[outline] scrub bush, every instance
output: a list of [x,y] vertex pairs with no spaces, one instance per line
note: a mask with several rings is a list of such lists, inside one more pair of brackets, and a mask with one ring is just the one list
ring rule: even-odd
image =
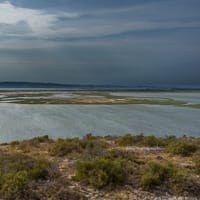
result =
[[78,163],[77,168],[76,174],[74,178],[77,180],[86,182],[96,188],[103,188],[107,186],[110,187],[122,184],[124,182],[125,178],[122,166],[120,162],[111,160],[109,159],[100,158],[90,161],[83,161]]
[[166,149],[166,151],[172,154],[173,155],[189,156],[196,152],[197,150],[198,149],[196,145],[189,141],[185,140],[180,140],[169,144]]
[[52,148],[50,150],[50,154],[53,156],[58,156],[60,157],[65,156],[73,152],[79,153],[82,152],[81,141],[79,139],[75,138],[76,139],[61,139],[57,140],[53,145],[52,143]]
[[5,199],[12,200],[20,199],[18,200],[24,199],[25,195],[30,193],[28,186],[31,181],[45,180],[49,179],[58,175],[58,173],[57,168],[54,168],[54,165],[48,161],[47,160],[38,158],[38,159],[27,156],[23,154],[2,154],[4,155],[0,155],[0,196],[4,198]]

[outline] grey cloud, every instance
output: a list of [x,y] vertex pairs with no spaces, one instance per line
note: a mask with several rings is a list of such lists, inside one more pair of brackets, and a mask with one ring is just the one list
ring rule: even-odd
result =
[[[59,6],[55,6],[55,1],[26,1],[15,0],[11,1],[14,10],[19,8],[23,8],[24,15],[15,19],[11,18],[5,23],[0,23],[0,81],[13,80],[17,81],[21,80],[26,81],[43,81],[71,83],[143,84],[154,83],[200,83],[199,77],[200,71],[200,59],[199,55],[200,49],[200,15],[198,11],[199,2],[194,0],[189,1],[185,0],[153,1],[112,1],[106,2],[87,0],[83,6],[83,1],[58,1]],[[32,23],[33,21],[22,20],[30,11],[37,19],[41,20],[40,25]],[[102,5],[105,2],[107,6]]]

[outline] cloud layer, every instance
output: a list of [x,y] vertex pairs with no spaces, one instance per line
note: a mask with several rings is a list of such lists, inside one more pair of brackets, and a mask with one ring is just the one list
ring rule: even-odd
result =
[[[150,83],[154,81],[168,83],[171,76],[171,83],[197,83],[196,73],[200,72],[199,68],[200,60],[198,55],[200,51],[200,17],[199,10],[200,4],[198,0],[171,0],[167,1],[159,0],[142,1],[134,0],[124,0],[123,2],[116,0],[103,1],[92,0],[83,1],[79,0],[75,1],[69,0],[63,1],[59,0],[55,2],[44,0],[31,0],[28,2],[24,0],[12,0],[8,1],[0,1],[0,80],[26,80],[66,82],[78,82],[87,83],[92,82],[123,83],[127,84]],[[179,73],[181,68],[183,73],[181,79]],[[12,70],[18,70],[14,74]],[[40,70],[40,76],[37,75]]]

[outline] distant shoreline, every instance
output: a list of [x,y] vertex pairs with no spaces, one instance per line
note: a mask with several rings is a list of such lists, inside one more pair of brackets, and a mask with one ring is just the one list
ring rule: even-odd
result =
[[97,84],[68,84],[56,83],[36,82],[0,82],[0,91],[22,91],[52,91],[75,91],[79,90],[84,91],[117,91],[121,92],[125,91],[141,92],[139,91],[146,92],[144,91],[155,92],[163,92],[167,91],[167,92],[188,91],[200,91],[200,85],[161,85],[157,84],[157,85],[148,84],[131,86],[132,85],[121,85],[107,84],[103,85]]
[[52,92],[68,92],[87,91],[85,92],[90,91],[96,92],[94,91],[111,92],[200,92],[200,88],[198,89],[162,89],[112,89],[101,89],[95,88],[91,89],[85,88],[76,88],[78,89],[72,88],[36,88],[4,88],[0,87],[0,92],[43,92],[47,91]]

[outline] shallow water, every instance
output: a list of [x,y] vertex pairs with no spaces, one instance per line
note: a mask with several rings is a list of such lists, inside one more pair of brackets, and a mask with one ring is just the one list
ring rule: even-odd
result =
[[91,132],[98,135],[133,133],[135,134],[142,133],[147,134],[164,135],[175,134],[178,136],[185,134],[193,136],[200,136],[200,109],[196,109],[170,106],[148,105],[26,105],[3,103],[0,106],[0,142],[7,142],[9,141],[26,139],[41,135],[47,134],[53,138],[82,136]]

